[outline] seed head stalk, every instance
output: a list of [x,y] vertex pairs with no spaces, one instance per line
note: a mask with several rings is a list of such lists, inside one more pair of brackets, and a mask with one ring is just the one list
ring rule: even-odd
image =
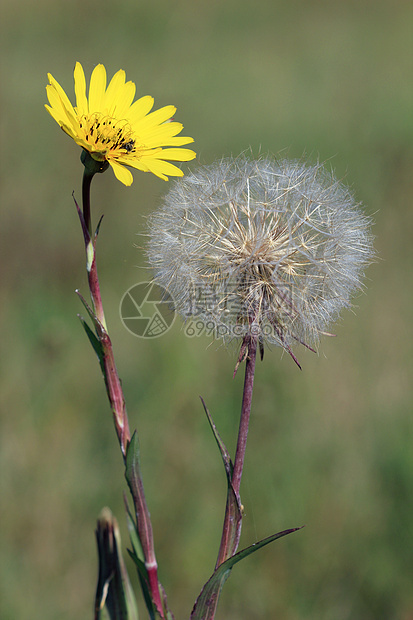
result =
[[[92,229],[90,199],[90,192],[91,182],[95,172],[102,172],[102,168],[94,171],[85,166],[82,187],[82,198],[83,214],[76,203],[84,235],[86,254],[86,263],[89,287],[92,302],[95,328],[100,347],[100,360],[104,377],[107,394],[113,415],[116,430],[125,466],[127,453],[131,438],[128,418],[123,390],[116,367],[112,344],[107,330],[99,284],[96,261],[96,244],[99,228],[99,224],[92,239]],[[159,587],[156,558],[154,549],[153,532],[150,515],[146,501],[142,479],[139,477],[135,482],[133,496],[139,536],[145,559],[145,565],[150,589],[154,603],[161,617],[164,618],[162,602]]]
[[239,430],[232,479],[232,485],[236,494],[239,495],[242,474],[246,448],[250,417],[255,370],[257,347],[257,338],[252,336],[249,341],[245,372],[242,405]]
[[222,536],[215,569],[226,560],[237,552],[241,533],[242,517],[242,512],[240,496],[240,488],[246,449],[251,409],[256,360],[257,350],[257,336],[250,335],[245,337],[241,348],[240,357],[237,366],[243,355],[243,350],[246,350],[246,360],[242,404],[236,451],[231,481],[233,490],[240,510],[239,524],[235,527],[233,521],[234,517],[230,502],[227,502]]

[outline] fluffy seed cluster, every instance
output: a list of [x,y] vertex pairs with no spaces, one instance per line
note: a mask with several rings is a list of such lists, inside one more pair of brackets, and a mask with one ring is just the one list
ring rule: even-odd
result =
[[150,220],[149,260],[155,272],[155,280],[169,292],[175,303],[175,309],[186,319],[201,321],[215,336],[229,340],[255,334],[261,343],[277,344],[291,353],[291,345],[297,341],[308,346],[316,344],[327,326],[337,318],[341,309],[349,306],[352,293],[361,288],[362,272],[373,256],[370,218],[363,214],[348,188],[320,165],[308,165],[303,162],[265,158],[254,160],[243,156],[236,158],[228,158],[200,168],[173,184],[160,209]]

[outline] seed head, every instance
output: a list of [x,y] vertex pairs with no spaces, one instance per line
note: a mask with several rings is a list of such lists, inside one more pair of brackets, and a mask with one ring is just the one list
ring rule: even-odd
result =
[[152,216],[150,226],[149,260],[155,272],[155,280],[169,291],[175,303],[175,308],[185,319],[194,318],[203,322],[215,336],[228,340],[256,335],[261,345],[267,343],[279,345],[291,353],[291,345],[298,341],[308,346],[316,344],[328,325],[337,318],[341,309],[350,306],[350,295],[360,288],[364,269],[373,256],[370,218],[362,214],[349,189],[319,164],[311,165],[302,162],[265,158],[254,160],[242,156],[226,159],[201,167],[173,184],[159,211]]

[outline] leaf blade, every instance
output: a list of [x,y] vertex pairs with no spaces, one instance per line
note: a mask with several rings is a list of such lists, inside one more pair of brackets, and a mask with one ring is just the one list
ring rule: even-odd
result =
[[237,553],[221,564],[214,572],[203,588],[197,600],[191,613],[190,620],[212,620],[214,617],[218,601],[223,585],[228,578],[234,565],[255,552],[274,541],[282,537],[299,530],[302,527],[298,527],[282,531],[259,541]]

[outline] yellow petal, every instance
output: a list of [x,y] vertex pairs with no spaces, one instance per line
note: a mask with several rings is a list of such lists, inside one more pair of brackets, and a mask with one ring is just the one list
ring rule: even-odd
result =
[[129,117],[129,110],[135,95],[136,87],[134,83],[129,80],[119,92],[118,92],[116,100],[114,107],[113,105],[114,112],[109,112],[111,115],[121,119]]
[[69,112],[74,116],[75,114],[73,107],[65,92],[58,82],[56,81],[50,73],[48,73],[48,77],[50,84],[56,91],[60,99],[62,104],[67,110]]
[[193,142],[193,139],[188,137],[181,137],[173,137],[162,139],[164,138],[157,138],[156,140],[146,139],[142,138],[142,141],[148,149],[169,147],[180,147],[188,144]]
[[133,177],[131,173],[125,166],[121,165],[114,160],[110,158],[109,163],[112,168],[117,179],[127,186],[131,185],[133,181]]
[[168,120],[172,118],[176,111],[176,107],[170,105],[162,108],[153,112],[148,115],[140,122],[140,126],[144,129],[163,123]]
[[148,162],[148,166],[151,172],[160,178],[168,180],[167,175],[172,176],[183,176],[184,172],[172,164],[168,162],[160,160],[155,159]]
[[154,98],[148,95],[140,98],[135,102],[131,105],[128,115],[129,120],[132,125],[148,114],[152,108],[154,104]]
[[139,134],[142,140],[146,145],[150,141],[167,140],[179,133],[184,127],[179,123],[172,122],[168,122],[154,127],[141,130]]
[[107,109],[109,114],[113,114],[117,104],[117,99],[119,91],[124,87],[125,83],[126,76],[124,70],[120,70],[115,73],[110,82],[107,89],[102,103],[103,109]]
[[[150,169],[147,164],[147,159],[146,157],[144,161],[142,158],[139,158],[128,160],[127,165],[134,168],[145,172],[149,172],[151,170]],[[116,161],[122,161],[121,157]]]
[[56,114],[56,112],[54,108],[52,108],[46,104],[45,103],[45,107],[50,114],[61,128],[63,128],[64,124],[64,121],[59,114]]
[[181,132],[183,128],[183,126],[181,123],[173,121],[169,121],[171,122],[167,122],[160,124],[158,130],[161,134],[161,131],[166,137],[166,135],[170,136],[174,136]]
[[[138,133],[140,141],[150,148],[157,146],[181,146],[193,142],[192,138],[184,136],[174,137],[182,130],[183,126],[179,123],[170,122],[172,123],[165,123],[153,128],[149,128]],[[171,124],[172,128],[168,128]]]
[[[63,109],[60,105],[58,109],[54,103],[53,96],[50,94],[48,94],[48,99],[51,104],[50,106],[46,104],[45,103],[45,107],[51,115],[59,125],[64,122],[65,118],[64,114],[63,113]],[[60,98],[59,101],[60,103]]]
[[102,110],[102,103],[106,87],[106,69],[102,64],[98,64],[94,69],[92,73],[90,81],[89,94],[89,113],[92,114],[95,112],[98,112]]
[[75,66],[74,75],[74,85],[76,97],[76,101],[77,111],[80,116],[89,114],[88,105],[86,94],[86,82],[84,73],[82,65],[78,61]]
[[168,139],[168,140],[164,142],[162,141],[158,141],[158,146],[182,146],[194,142],[193,138],[187,137],[181,137],[177,136],[179,137],[172,137]]
[[[55,119],[58,124],[68,123],[75,127],[77,126],[77,122],[74,111],[70,104],[70,110],[66,107],[54,85],[49,85],[46,87],[47,95],[48,99],[50,103],[54,113],[52,115]],[[50,114],[52,112],[49,110]]]
[[77,137],[77,132],[73,130],[73,128],[67,124],[67,119],[62,117],[60,113],[56,112],[56,109],[45,104],[46,109],[65,133],[71,137],[75,142]]
[[69,136],[78,144],[82,147],[84,145],[80,144],[78,136],[76,131],[74,131],[72,127],[67,124],[62,124],[61,127],[64,132]]
[[139,160],[132,160],[127,164],[131,167],[144,171],[148,171],[163,179],[164,180],[168,180],[167,173],[171,176],[183,176],[183,172],[178,168],[172,164],[168,162],[154,158],[146,157]]
[[193,160],[196,156],[195,152],[189,149],[171,148],[166,149],[162,149],[159,155],[155,155],[155,158],[158,159],[177,161],[189,161]]

